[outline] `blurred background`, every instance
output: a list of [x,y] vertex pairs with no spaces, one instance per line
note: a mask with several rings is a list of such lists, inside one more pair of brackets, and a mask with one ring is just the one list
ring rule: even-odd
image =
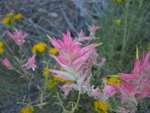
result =
[[[17,14],[21,14],[21,20],[14,22],[13,25],[14,28],[22,29],[26,33],[28,33],[29,41],[26,42],[31,46],[39,41],[43,41],[50,45],[49,40],[46,35],[58,38],[62,38],[62,34],[67,32],[66,31],[70,31],[72,36],[76,37],[80,33],[81,29],[84,31],[84,35],[89,35],[88,27],[93,24],[101,27],[97,32],[95,42],[98,43],[103,43],[103,45],[97,50],[101,57],[105,57],[107,60],[106,64],[100,69],[95,69],[97,70],[93,79],[93,84],[97,85],[101,85],[100,77],[118,73],[123,72],[130,72],[134,64],[135,57],[135,53],[136,45],[138,45],[140,51],[146,51],[150,50],[150,0],[132,0],[128,5],[125,0],[0,0],[0,39],[5,41],[6,33],[5,31],[11,29],[11,25],[9,25],[9,20],[6,15],[10,13]],[[4,66],[0,65],[0,113],[19,113],[19,110],[25,105],[24,101],[28,97],[27,102],[39,103],[39,93],[40,91],[38,87],[42,84],[42,80],[39,82],[40,77],[29,83],[19,77],[18,73],[12,71],[8,72],[8,71]],[[39,109],[34,113],[61,113],[61,107],[58,105],[55,92],[59,90],[57,88],[45,95],[43,101],[48,102],[43,108]],[[92,107],[89,106],[93,106],[93,99],[87,99],[84,94],[80,103],[83,107],[79,106],[79,110],[78,113],[96,113]],[[146,105],[145,103],[140,106],[138,112],[141,113],[150,113],[149,110],[150,101],[146,100]],[[74,94],[69,97],[71,98],[77,94]],[[8,45],[11,47],[12,45]]]

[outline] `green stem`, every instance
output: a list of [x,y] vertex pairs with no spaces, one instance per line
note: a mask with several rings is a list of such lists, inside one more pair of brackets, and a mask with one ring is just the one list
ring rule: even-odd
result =
[[63,111],[67,111],[63,105],[62,101],[60,99],[58,91],[57,93],[57,98],[61,107],[63,108]]
[[128,12],[129,8],[128,10],[129,6],[129,2],[131,1],[127,1],[126,3],[125,12],[125,25],[124,30],[123,43],[121,51],[120,59],[120,63],[122,63],[122,60],[124,59],[122,59],[124,55],[125,49],[127,42],[127,28],[128,20],[127,22],[128,16]]
[[79,90],[77,101],[75,105],[75,107],[74,105],[71,111],[65,109],[65,107],[63,105],[62,101],[60,99],[58,92],[57,93],[57,97],[59,101],[61,108],[62,106],[63,112],[64,113],[74,113],[75,111],[78,107],[78,106],[80,99],[80,92]]
[[80,99],[80,93],[79,91],[77,101],[75,105],[70,113],[74,113],[75,111],[78,107],[78,106]]
[[[48,75],[46,75],[44,79],[44,92],[46,92],[48,80]],[[50,63],[49,59],[46,67],[47,68],[49,68],[49,61]]]

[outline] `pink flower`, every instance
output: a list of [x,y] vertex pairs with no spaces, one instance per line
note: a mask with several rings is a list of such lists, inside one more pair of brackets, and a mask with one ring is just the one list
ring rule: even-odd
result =
[[148,52],[146,55],[146,56],[143,54],[141,62],[138,58],[136,58],[134,67],[131,73],[129,74],[121,73],[120,79],[121,81],[121,85],[119,86],[115,86],[116,90],[117,88],[117,93],[120,93],[119,99],[120,98],[122,103],[127,103],[133,105],[133,104],[137,105],[137,101],[138,102],[147,97],[150,97],[150,70],[149,72],[150,68],[150,60],[149,62],[150,57],[150,53]]
[[94,45],[93,44],[88,46],[84,48],[79,47],[81,46],[81,43],[80,43],[73,41],[71,37],[69,32],[66,34],[64,34],[64,38],[63,43],[61,40],[53,39],[50,40],[53,45],[57,50],[58,48],[60,55],[59,53],[58,59],[64,64],[69,65],[67,66],[72,66],[73,63],[74,65],[78,63],[78,62],[82,63],[86,60],[87,60],[88,57],[87,54],[84,54],[89,51],[93,48],[94,48]]
[[137,85],[137,87],[140,91],[136,94],[138,95],[136,95],[138,100],[144,99],[146,97],[150,97],[150,79],[146,78],[142,78],[141,81],[140,79]]
[[126,74],[122,73],[120,79],[126,81],[137,80],[138,79],[140,75],[141,67],[140,61],[137,57],[135,61],[134,67],[131,74]]
[[[81,93],[83,93],[87,92],[88,95],[91,96],[99,97],[100,93],[98,92],[100,92],[98,88],[95,89],[91,86],[90,85],[91,74],[90,70],[92,66],[96,64],[96,60],[98,56],[98,55],[94,46],[94,44],[87,45],[86,47],[82,47],[82,43],[78,42],[76,41],[78,40],[73,40],[69,32],[66,33],[68,34],[63,34],[63,41],[62,41],[58,39],[53,39],[51,38],[50,40],[53,46],[58,50],[59,50],[59,54],[58,56],[50,55],[53,59],[54,58],[57,62],[64,70],[63,72],[58,70],[52,69],[50,69],[50,72],[55,73],[60,77],[66,80],[72,80],[76,82],[78,84],[68,85],[64,85],[61,89],[65,92],[65,96],[67,96],[69,93],[71,89],[73,89],[77,90]],[[82,31],[81,34],[82,36]]]
[[105,93],[107,97],[111,97],[112,96],[117,92],[115,86],[111,85],[108,85],[106,82],[106,80],[103,80],[104,86],[104,95]]
[[75,38],[75,40],[80,42],[87,41],[92,39],[92,37],[88,36],[84,36],[84,34],[83,30],[81,30],[78,37]]
[[116,88],[110,85],[108,85],[106,84],[104,88],[104,90],[105,94],[109,97],[113,96],[116,92]]
[[95,35],[98,28],[99,29],[101,27],[94,25],[90,26],[89,27],[89,32],[93,35]]
[[[54,47],[59,50],[59,55],[57,56],[50,55],[60,64],[58,65],[62,66],[66,71],[67,69],[68,74],[65,75],[74,79],[72,80],[76,80],[81,77],[79,76],[78,76],[77,72],[80,72],[85,69],[89,68],[92,64],[96,62],[96,59],[98,56],[94,47],[94,44],[91,44],[85,47],[81,48],[81,46],[82,44],[78,42],[72,40],[70,33],[69,32],[66,34],[64,34],[64,40],[62,41],[58,39],[50,39],[51,42]],[[63,71],[63,73],[57,70],[50,70],[53,72],[57,74],[63,74],[61,75],[62,77],[65,73]]]
[[64,97],[68,96],[69,93],[72,89],[72,84],[66,84],[62,86],[61,89],[64,93]]
[[8,58],[3,58],[5,59],[1,59],[3,65],[8,69],[12,69],[13,68],[11,63],[10,62]]
[[141,68],[143,76],[145,76],[149,78],[150,78],[150,76],[147,75],[150,75],[150,59],[149,61],[150,57],[150,52],[149,50],[145,56],[143,53],[142,57],[142,61]]
[[24,34],[23,36],[21,29],[19,32],[16,28],[15,33],[11,33],[10,31],[6,31],[9,37],[12,38],[17,45],[20,46],[23,44],[24,40],[27,36],[27,34]]
[[[120,112],[125,113],[132,112],[130,113],[135,113],[136,107],[138,103],[139,102],[143,99],[147,97],[150,97],[150,64],[150,52],[148,52],[145,57],[144,53],[142,56],[142,60],[139,60],[138,55],[137,53],[136,57],[137,55],[135,62],[134,67],[131,73],[127,74],[125,73],[121,73],[120,76],[121,85],[110,85],[116,88],[116,92],[119,96],[117,97],[120,99],[121,103],[125,105],[126,104],[133,106],[134,107],[130,109],[124,108],[119,108]],[[104,88],[108,95],[112,95],[111,94],[112,89],[109,87],[107,86]],[[138,54],[138,51],[137,52]]]
[[134,67],[132,71],[132,75],[133,74],[139,75],[140,73],[140,68],[141,68],[140,64],[140,60],[138,59],[136,59],[135,62]]
[[[93,86],[91,89],[92,96],[96,97],[100,97],[101,95],[100,90],[97,86],[94,90]],[[89,87],[89,89],[90,89],[90,88]]]
[[33,56],[29,58],[26,64],[22,65],[23,68],[27,68],[28,69],[32,68],[33,72],[34,71],[36,67],[35,60],[35,55],[33,55]]

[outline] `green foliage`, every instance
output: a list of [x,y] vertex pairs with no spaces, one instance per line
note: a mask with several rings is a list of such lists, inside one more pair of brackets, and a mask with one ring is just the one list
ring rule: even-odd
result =
[[142,0],[127,0],[126,3],[121,3],[121,4],[114,2],[110,2],[108,5],[107,9],[104,11],[99,20],[99,24],[101,28],[97,34],[97,42],[103,42],[103,47],[102,45],[99,49],[99,53],[107,59],[107,69],[108,67],[107,73],[117,73],[121,71],[122,71],[126,72],[130,70],[133,65],[133,62],[135,58],[135,49],[137,44],[141,50],[145,49],[146,51],[146,46],[147,46],[150,40],[149,35],[150,35],[148,30],[149,28],[149,24],[148,19],[150,19],[149,10],[150,3],[145,1],[146,2],[142,2]]

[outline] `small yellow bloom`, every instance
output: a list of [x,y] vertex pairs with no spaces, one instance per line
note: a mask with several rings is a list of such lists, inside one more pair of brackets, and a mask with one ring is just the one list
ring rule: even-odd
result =
[[11,18],[13,17],[14,13],[11,12],[7,14],[6,17]]
[[50,72],[48,68],[46,67],[45,67],[42,72],[44,77],[48,76],[49,74],[50,76]]
[[10,24],[10,18],[6,17],[1,21],[5,24],[8,25]]
[[94,105],[95,111],[97,111],[99,113],[108,113],[107,110],[108,112],[108,107],[106,103],[105,103],[101,100],[96,100],[98,101],[94,101]]
[[100,89],[104,89],[104,85],[103,84],[99,86]]
[[114,21],[117,26],[120,26],[121,24],[121,19],[117,19]]
[[107,77],[106,79],[105,77],[107,84],[112,85],[114,84],[119,86],[120,84],[121,86],[121,80],[120,82],[119,77]]
[[63,71],[64,73],[64,67],[63,69],[61,66],[60,71]]
[[65,80],[66,84],[75,84],[75,82],[70,80],[66,80],[66,82]]
[[4,44],[1,40],[0,42],[0,54],[2,54],[4,50],[3,45],[4,47]]
[[35,53],[39,52],[42,53],[44,52],[47,46],[46,43],[42,42],[40,42],[36,44],[32,47],[32,52]]
[[124,3],[127,1],[125,0],[113,0],[113,2],[115,2],[119,4]]
[[54,81],[56,81],[68,84],[74,84],[75,82],[70,80],[66,80],[62,78],[57,76],[56,74],[53,78]]
[[23,15],[19,13],[15,15],[14,18],[16,21],[17,21],[21,20],[22,16]]
[[4,45],[4,44],[1,40],[0,42],[0,47],[1,49]]
[[52,80],[50,80],[47,85],[48,85],[48,88],[52,89],[56,84],[56,82]]
[[26,107],[21,109],[20,113],[33,113],[34,111],[34,107],[32,106],[26,106]]
[[49,54],[53,54],[54,55],[58,54],[59,51],[55,48],[50,48],[48,52]]
[[150,51],[150,45],[148,45],[147,50]]
[[62,78],[60,76],[59,78],[56,74],[53,78],[54,81],[58,81],[64,83],[66,81]]
[[117,3],[122,3],[124,1],[122,0],[116,0]]
[[3,54],[4,50],[3,48],[0,48],[0,55]]

